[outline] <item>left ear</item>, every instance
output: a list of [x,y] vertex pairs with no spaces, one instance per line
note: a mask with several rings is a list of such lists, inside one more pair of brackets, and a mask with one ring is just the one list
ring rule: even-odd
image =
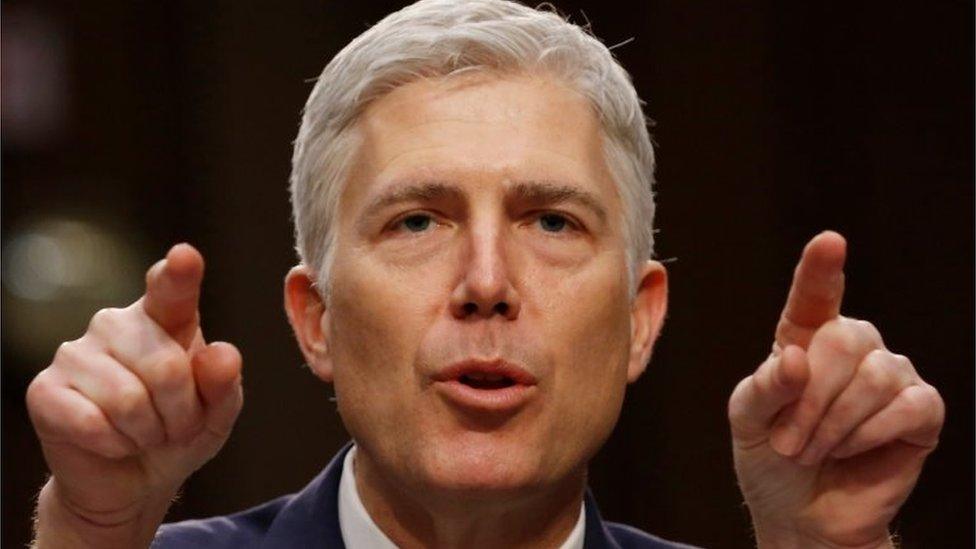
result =
[[285,308],[291,325],[308,366],[316,376],[326,382],[331,383],[333,379],[333,368],[327,335],[323,330],[329,312],[314,284],[315,277],[310,269],[303,264],[291,269],[285,279],[284,292]]
[[663,324],[667,308],[668,288],[667,272],[664,266],[656,261],[648,260],[638,273],[635,297],[631,305],[631,347],[627,375],[628,383],[633,383],[642,374],[650,360],[654,343],[659,335]]

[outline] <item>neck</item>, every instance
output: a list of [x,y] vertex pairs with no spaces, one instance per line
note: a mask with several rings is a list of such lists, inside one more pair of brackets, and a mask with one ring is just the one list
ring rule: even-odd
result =
[[508,547],[558,547],[566,540],[579,518],[586,477],[584,468],[557,485],[535,493],[517,494],[453,494],[435,490],[409,489],[381,474],[369,456],[359,448],[355,456],[354,466],[356,486],[364,506],[376,525],[400,548],[429,547],[455,548]]

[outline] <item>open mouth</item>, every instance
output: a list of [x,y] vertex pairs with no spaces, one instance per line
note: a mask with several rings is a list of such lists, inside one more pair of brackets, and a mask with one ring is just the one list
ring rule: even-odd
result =
[[459,382],[473,388],[482,390],[503,389],[517,384],[512,378],[502,375],[471,372],[461,375],[458,379]]
[[458,408],[479,413],[510,413],[516,411],[526,404],[538,391],[537,378],[519,365],[502,360],[482,360],[472,359],[456,363],[438,372],[432,376],[436,390],[449,402]]
[[459,362],[447,367],[433,375],[434,381],[457,382],[466,386],[479,389],[503,389],[515,386],[529,386],[537,384],[537,379],[530,373],[518,365],[500,359],[492,360],[477,360],[473,359]]

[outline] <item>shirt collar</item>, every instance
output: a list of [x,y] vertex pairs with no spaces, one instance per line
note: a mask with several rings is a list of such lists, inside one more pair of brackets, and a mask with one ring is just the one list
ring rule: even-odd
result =
[[[357,489],[354,474],[354,458],[357,450],[354,445],[345,456],[339,485],[338,504],[338,519],[343,540],[347,548],[352,549],[370,548],[383,549],[396,549],[396,545],[382,532],[369,515],[362,502]],[[585,504],[581,504],[578,520],[567,538],[559,549],[582,549],[585,536]]]

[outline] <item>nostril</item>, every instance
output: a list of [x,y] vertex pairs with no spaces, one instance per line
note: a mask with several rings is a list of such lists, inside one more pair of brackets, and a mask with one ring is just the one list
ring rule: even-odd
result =
[[[492,307],[490,315],[497,314],[501,316],[508,316],[510,309],[510,305],[505,302],[498,302]],[[461,308],[463,316],[468,317],[479,313],[479,310],[483,310],[474,302],[466,302]]]

